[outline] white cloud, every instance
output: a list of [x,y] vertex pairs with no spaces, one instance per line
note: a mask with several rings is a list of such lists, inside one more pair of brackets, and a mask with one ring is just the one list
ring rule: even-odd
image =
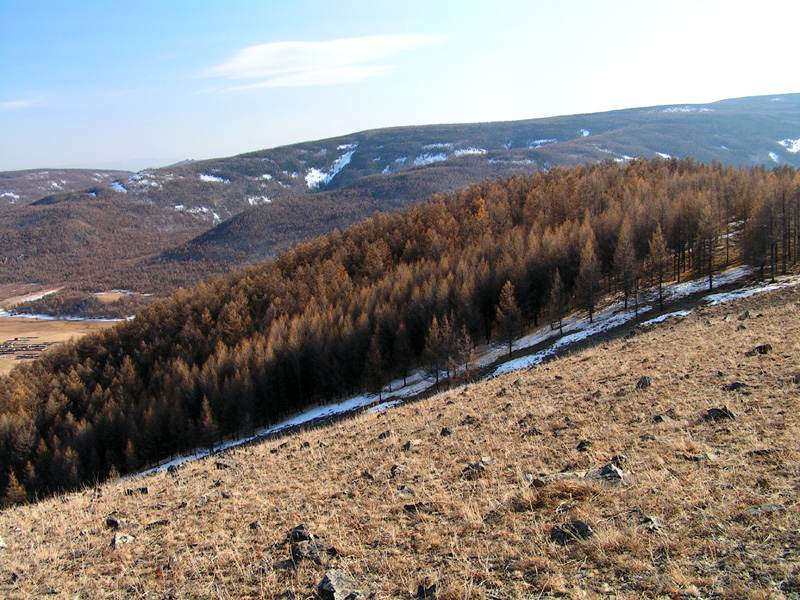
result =
[[323,42],[278,42],[252,46],[242,49],[228,61],[208,70],[209,75],[235,80],[258,80],[231,89],[245,89],[259,87],[296,87],[354,83],[389,72],[392,68],[387,65],[372,65],[362,64],[384,59],[401,51],[420,48],[441,42],[446,37],[439,35],[385,35],[335,40]]
[[31,107],[36,105],[38,103],[36,101],[28,100],[21,100],[17,101],[12,101],[0,102],[0,110],[12,110]]

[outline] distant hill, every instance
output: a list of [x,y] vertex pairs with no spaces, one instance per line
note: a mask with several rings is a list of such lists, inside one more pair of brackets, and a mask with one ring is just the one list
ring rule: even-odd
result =
[[[44,267],[24,240],[44,239],[60,248],[57,257],[46,264],[49,274],[34,279],[55,283],[80,279],[120,287],[151,287],[147,290],[163,296],[200,278],[269,257],[297,242],[355,223],[377,211],[387,211],[419,201],[436,192],[450,191],[492,177],[606,160],[622,162],[638,157],[679,157],[734,166],[800,166],[800,93],[726,100],[702,105],[669,105],[511,122],[418,126],[380,129],[211,160],[185,161],[165,168],[128,172],[53,170],[0,173],[0,216],[0,238],[13,242],[5,246],[6,262],[0,265],[0,282],[28,281]],[[68,206],[71,217],[91,224],[106,245],[95,245],[87,235],[79,244],[73,234],[63,235],[43,221],[45,211],[56,222]],[[86,262],[87,254],[105,253],[108,245],[126,245],[125,264]],[[150,214],[122,232],[116,226],[118,210]],[[96,210],[97,197],[114,209]],[[135,238],[152,241],[140,246]],[[82,219],[75,214],[87,210]]]

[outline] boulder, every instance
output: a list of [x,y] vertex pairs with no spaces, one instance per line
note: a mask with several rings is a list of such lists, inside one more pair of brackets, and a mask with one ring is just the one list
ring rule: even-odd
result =
[[559,527],[554,527],[550,533],[550,540],[560,545],[565,546],[580,540],[584,540],[594,535],[594,532],[588,524],[580,520],[573,520]]
[[364,597],[364,593],[359,589],[358,585],[354,580],[341,570],[335,569],[327,572],[324,577],[319,583],[317,592],[321,600],[354,600]]
[[291,558],[294,563],[298,563],[304,560],[308,560],[318,565],[323,565],[332,557],[337,555],[337,550],[332,547],[315,540],[316,541],[301,541],[292,544],[290,548]]
[[588,482],[597,483],[609,486],[617,486],[623,484],[630,475],[630,473],[622,470],[617,465],[612,462],[605,465],[599,468],[588,471],[585,475],[583,479]]

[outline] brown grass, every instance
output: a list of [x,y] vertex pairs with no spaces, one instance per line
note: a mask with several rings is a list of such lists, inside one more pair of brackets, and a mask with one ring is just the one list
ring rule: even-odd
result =
[[[0,556],[0,596],[11,598],[275,598],[287,589],[309,598],[327,567],[305,562],[288,571],[279,567],[290,556],[285,534],[300,522],[339,551],[329,564],[347,572],[378,598],[410,598],[419,583],[437,583],[437,598],[782,598],[781,584],[800,573],[800,417],[800,288],[791,288],[720,306],[700,308],[689,316],[639,330],[631,337],[609,341],[538,367],[469,386],[379,414],[366,414],[326,427],[230,452],[242,464],[239,469],[217,470],[213,458],[185,465],[174,475],[162,473],[0,512],[0,532],[9,550]],[[565,480],[539,489],[528,484],[532,476],[597,467],[622,453],[633,478],[619,489]],[[595,536],[565,547],[549,541],[552,527],[580,518],[594,528]],[[115,550],[106,517],[126,518],[123,531],[137,539]],[[477,480],[461,477],[462,469],[484,457],[496,459]],[[708,421],[702,417],[709,408],[724,406],[737,413],[736,420]],[[766,342],[774,348],[769,354],[749,357],[744,352]],[[782,510],[753,516],[744,509],[776,504]],[[659,517],[664,528],[651,532],[643,522],[649,516]],[[653,378],[650,389],[636,391],[636,383],[643,374]],[[148,495],[125,495],[126,489],[148,486]],[[740,391],[725,391],[722,386],[738,381],[748,386]],[[400,447],[412,438],[420,442],[404,452]],[[658,424],[653,418],[669,411],[672,417]],[[575,449],[581,440],[592,442],[585,452]],[[747,309],[753,317],[740,323],[736,318]],[[454,433],[440,436],[445,425]]]

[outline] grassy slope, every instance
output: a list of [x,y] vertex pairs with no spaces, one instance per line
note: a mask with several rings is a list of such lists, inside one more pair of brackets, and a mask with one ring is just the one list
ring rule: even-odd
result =
[[[0,595],[11,598],[49,597],[136,598],[272,598],[289,589],[307,598],[325,569],[304,561],[295,571],[275,568],[290,555],[284,542],[288,529],[302,523],[341,552],[329,564],[347,571],[378,598],[407,598],[424,579],[438,584],[438,598],[603,597],[709,597],[778,597],[800,573],[800,507],[797,503],[799,464],[800,289],[796,287],[722,305],[700,308],[690,316],[650,326],[524,372],[513,373],[378,414],[367,415],[234,452],[241,468],[216,471],[213,458],[185,465],[176,475],[162,473],[0,513],[0,532],[9,550],[0,556]],[[564,481],[542,488],[529,487],[526,477],[598,466],[623,453],[634,476],[622,489]],[[549,541],[550,528],[580,517],[597,532],[589,539],[564,548]],[[108,546],[114,534],[104,525],[110,514],[128,520],[122,531],[137,538],[116,551]],[[496,459],[481,478],[470,481],[459,476],[463,468],[484,456]],[[735,421],[708,422],[702,418],[707,409],[725,405],[739,415]],[[742,514],[747,507],[780,504],[782,511],[753,517]],[[661,533],[649,532],[641,521],[652,514],[665,522]],[[746,356],[746,351],[768,342],[774,350],[763,356]],[[650,375],[654,385],[640,392],[634,388],[641,375]],[[745,393],[724,391],[721,386],[738,381],[746,384]],[[421,513],[408,513],[405,504],[428,502]],[[147,485],[150,494],[127,496],[125,490]],[[672,409],[673,420],[656,424],[653,417]],[[575,449],[581,440],[592,442],[587,452]],[[445,425],[454,431],[449,437],[439,435]],[[414,495],[402,494],[399,486],[412,487]],[[401,449],[407,440],[416,440],[409,451]],[[774,451],[765,455],[747,454],[754,450]],[[748,309],[752,318],[737,320]]]

